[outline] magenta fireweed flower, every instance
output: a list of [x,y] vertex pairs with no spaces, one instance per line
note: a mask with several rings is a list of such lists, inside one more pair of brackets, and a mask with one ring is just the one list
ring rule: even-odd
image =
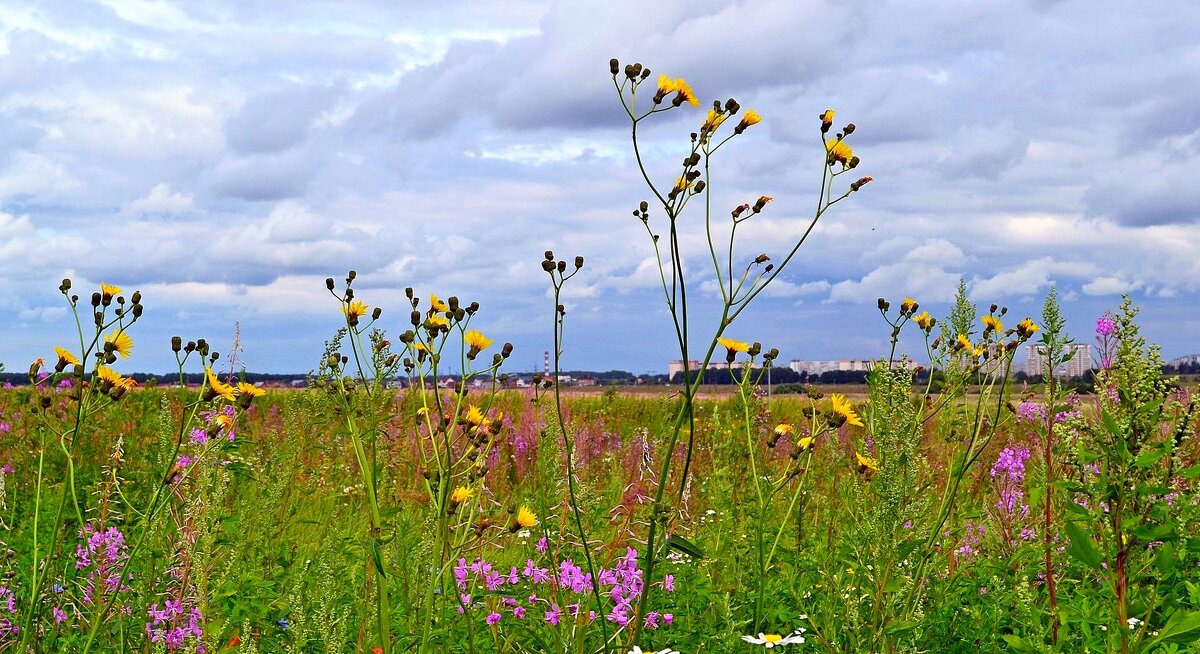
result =
[[1096,320],[1096,335],[1099,337],[1106,336],[1110,336],[1116,333],[1117,324],[1115,318],[1111,312],[1107,312]]
[[497,624],[501,619],[501,614],[497,612],[492,612],[486,617],[486,622],[489,626]]
[[56,625],[60,624],[66,621],[68,618],[67,614],[58,606],[52,608],[52,616],[54,621]]
[[128,547],[121,531],[114,526],[102,531],[89,522],[79,534],[85,541],[77,546],[76,557],[76,570],[87,570],[82,598],[83,604],[92,604],[98,586],[102,595],[126,589],[121,582],[120,573],[125,561],[128,557]]
[[1047,411],[1045,407],[1035,402],[1025,401],[1020,404],[1017,408],[1018,419],[1034,424],[1039,424],[1045,421]]

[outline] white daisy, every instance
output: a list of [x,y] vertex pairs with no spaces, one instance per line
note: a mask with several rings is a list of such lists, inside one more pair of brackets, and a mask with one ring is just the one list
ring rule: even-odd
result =
[[797,633],[786,636],[782,636],[778,634],[769,634],[759,633],[757,638],[753,636],[743,636],[742,639],[746,642],[761,645],[768,649],[778,646],[793,644],[801,644],[805,642],[804,637]]

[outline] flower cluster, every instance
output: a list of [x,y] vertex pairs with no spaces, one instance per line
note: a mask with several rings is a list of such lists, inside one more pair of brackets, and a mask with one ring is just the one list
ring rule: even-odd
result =
[[148,621],[144,627],[151,643],[164,643],[168,651],[181,650],[191,640],[196,651],[203,651],[202,639],[203,633],[203,616],[197,607],[186,608],[182,600],[169,598],[164,601],[163,609],[159,609],[159,603],[152,604],[148,610]]
[[[506,573],[481,558],[469,563],[461,557],[452,571],[460,594],[460,613],[484,605],[473,597],[472,592],[481,590],[498,596],[498,602],[487,602],[489,610],[485,620],[488,625],[497,625],[507,614],[518,621],[537,616],[546,623],[557,626],[565,619],[578,619],[583,613],[582,608],[592,591],[593,577],[572,560],[561,561],[556,569],[540,566],[532,559],[527,560],[522,570],[512,565]],[[637,565],[637,550],[629,547],[612,568],[600,568],[596,576],[602,594],[612,602],[606,613],[606,619],[623,627],[629,625],[633,618],[635,603],[644,591],[643,571]],[[644,627],[651,629],[672,625],[674,614],[651,611],[644,617]],[[675,589],[673,575],[666,575],[661,583],[664,591],[671,592]],[[587,611],[586,621],[595,620],[595,611]]]
[[[998,490],[998,499],[995,506],[1000,515],[1007,518],[1013,517],[1015,511],[1024,494],[1023,484],[1025,476],[1025,463],[1030,457],[1030,450],[1019,446],[1003,448],[991,470],[990,475]],[[1021,515],[1028,513],[1028,506],[1021,505]]]
[[103,529],[88,522],[78,534],[85,541],[77,546],[75,567],[79,570],[88,570],[82,597],[83,604],[93,604],[97,587],[102,595],[126,589],[121,579],[121,571],[129,555],[124,535],[117,527]]

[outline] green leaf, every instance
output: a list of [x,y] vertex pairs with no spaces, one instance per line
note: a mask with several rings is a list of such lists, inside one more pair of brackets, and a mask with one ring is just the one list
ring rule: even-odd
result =
[[687,539],[674,533],[668,540],[667,544],[669,548],[674,549],[695,559],[701,559],[705,558],[704,552],[696,545]]
[[1178,474],[1187,479],[1193,479],[1200,478],[1200,464],[1197,464],[1179,471]]
[[1040,652],[1040,648],[1034,646],[1018,636],[1010,634],[1005,634],[1002,637],[1009,646],[1010,650],[1017,654],[1036,654]]
[[1065,521],[1064,526],[1069,538],[1069,544],[1066,552],[1073,558],[1079,561],[1089,568],[1099,569],[1101,561],[1101,555],[1090,534],[1086,532],[1077,522]]
[[1105,428],[1112,436],[1120,437],[1123,433],[1120,427],[1110,413],[1106,409],[1102,413],[1102,421]]
[[1193,642],[1200,637],[1200,611],[1178,611],[1170,616],[1166,623],[1159,631],[1159,635],[1149,643],[1147,650],[1161,643],[1174,642]]

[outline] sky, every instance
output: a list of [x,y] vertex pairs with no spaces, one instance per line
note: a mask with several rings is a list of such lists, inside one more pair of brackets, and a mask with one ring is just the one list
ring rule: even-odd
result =
[[[312,370],[342,317],[323,280],[357,270],[357,297],[384,310],[381,325],[394,335],[408,327],[404,288],[481,303],[472,326],[516,346],[509,371],[538,369],[551,342],[553,304],[540,262],[545,249],[587,264],[565,289],[564,368],[661,373],[678,355],[651,241],[631,210],[651,195],[633,158],[629,126],[609,72],[610,57],[688,80],[704,105],[731,97],[764,117],[714,156],[708,197],[715,225],[726,226],[731,208],[767,193],[775,200],[739,230],[734,259],[738,269],[762,252],[780,260],[811,220],[824,162],[817,115],[835,107],[837,125],[856,123],[850,141],[872,183],[825,214],[797,256],[726,334],[780,349],[782,359],[871,358],[886,353],[889,331],[876,310],[876,297],[913,297],[937,317],[946,314],[960,278],[967,281],[972,301],[1006,305],[1014,318],[1039,315],[1045,294],[1056,285],[1074,338],[1090,342],[1096,318],[1129,294],[1140,308],[1143,334],[1169,357],[1200,352],[1200,38],[1200,3],[1017,1],[829,2],[810,0],[647,2],[394,2],[51,0],[0,5],[0,361],[13,371],[79,338],[58,284],[67,276],[84,298],[102,282],[142,291],[145,314],[131,332],[136,345],[122,372],[167,372],[175,367],[169,337],[203,338],[228,354],[237,333],[239,365],[258,373]],[[698,201],[679,218],[695,340],[709,339],[721,314]],[[639,135],[647,173],[658,185],[671,185],[705,110],[685,106],[647,119]],[[652,230],[666,229],[661,209],[650,214]]]

